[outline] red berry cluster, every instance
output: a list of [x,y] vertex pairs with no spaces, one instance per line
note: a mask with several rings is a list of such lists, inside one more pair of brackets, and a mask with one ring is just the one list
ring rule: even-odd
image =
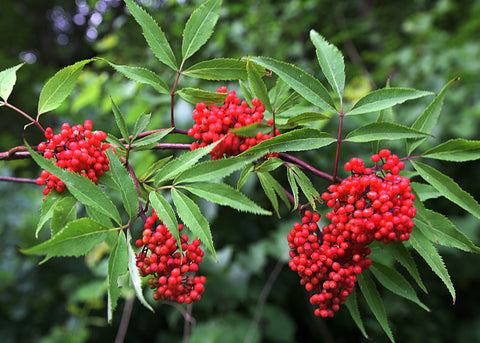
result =
[[345,170],[352,172],[351,176],[345,179],[339,184],[329,186],[329,192],[322,193],[322,198],[332,210],[326,216],[331,222],[320,230],[317,225],[320,216],[307,211],[302,219],[302,223],[296,223],[287,237],[291,251],[290,268],[300,274],[301,282],[308,291],[315,291],[309,301],[318,307],[315,311],[315,316],[332,317],[351,292],[357,279],[356,275],[369,268],[371,264],[369,244],[376,240],[385,243],[408,240],[413,227],[413,219],[417,210],[412,207],[415,197],[411,192],[410,179],[398,175],[399,171],[404,168],[404,163],[386,149],[371,157],[372,161],[382,163],[373,168],[365,168],[363,160],[355,157],[345,164]]
[[[188,135],[197,140],[191,144],[191,150],[206,146],[219,140],[225,137],[225,139],[215,147],[211,153],[213,161],[224,157],[235,156],[259,143],[272,137],[272,135],[258,132],[255,137],[242,137],[230,132],[230,129],[236,129],[256,123],[261,123],[264,118],[264,114],[265,108],[258,99],[252,99],[251,103],[253,107],[249,107],[247,101],[242,101],[236,97],[236,92],[232,90],[228,92],[224,103],[220,108],[215,105],[207,106],[203,103],[198,103],[193,113],[193,118],[195,122],[192,128],[188,130]],[[220,87],[216,92],[223,93],[227,93],[227,87]],[[273,125],[273,120],[269,119],[267,125]],[[277,129],[274,135],[280,135]]]
[[[107,136],[105,132],[101,131],[92,132],[92,121],[86,120],[83,126],[81,124],[71,127],[67,122],[62,125],[60,133],[54,135],[51,128],[46,128],[45,133],[46,141],[39,144],[38,149],[46,159],[56,158],[55,164],[61,168],[77,173],[86,177],[98,185],[98,178],[109,170],[109,161],[104,151],[111,146],[107,143],[103,143]],[[44,195],[48,195],[53,188],[59,193],[63,192],[66,186],[59,178],[47,171],[43,170],[40,177],[35,181],[39,185],[47,185],[43,191]]]
[[[200,240],[195,239],[188,245],[188,235],[181,235],[181,249],[179,250],[175,239],[166,226],[162,224],[156,225],[158,217],[154,210],[152,216],[148,217],[144,226],[143,239],[138,239],[135,244],[139,247],[143,247],[143,251],[137,255],[137,266],[142,277],[150,275],[154,276],[147,281],[151,289],[157,289],[152,297],[156,300],[176,301],[178,303],[189,303],[199,300],[204,290],[204,284],[206,280],[204,276],[191,276],[186,274],[190,272],[194,273],[197,272],[199,263],[203,260],[204,252],[200,247]],[[183,225],[179,224],[179,231],[183,231]]]

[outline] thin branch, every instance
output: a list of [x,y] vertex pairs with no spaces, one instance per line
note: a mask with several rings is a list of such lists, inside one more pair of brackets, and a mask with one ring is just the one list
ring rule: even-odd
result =
[[36,179],[22,178],[12,177],[4,176],[0,176],[0,181],[14,182],[23,183],[31,183],[35,184],[36,183]]
[[31,124],[35,124],[43,133],[45,133],[45,129],[39,124],[38,120],[33,119],[32,117],[23,111],[13,105],[10,104],[6,102],[2,102],[2,104],[14,110],[19,113],[23,116],[29,120],[30,120]]
[[183,338],[182,342],[184,343],[188,343],[190,333],[191,329],[191,324],[194,324],[194,321],[192,315],[193,304],[191,303],[187,305],[187,310],[184,314],[184,318],[185,320],[184,325]]
[[122,343],[124,342],[128,327],[135,299],[135,297],[129,297],[126,301],[124,307],[120,324],[115,340],[115,343]]
[[[291,155],[284,153],[279,153],[279,157],[283,160],[289,162],[295,163],[297,165],[302,169],[307,170],[317,176],[329,181],[333,181],[334,180],[333,176],[330,175],[317,169],[305,162]],[[338,177],[337,180],[339,180]]]

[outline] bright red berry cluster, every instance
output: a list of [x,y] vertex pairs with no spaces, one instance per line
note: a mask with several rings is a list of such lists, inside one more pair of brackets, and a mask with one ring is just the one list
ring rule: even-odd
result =
[[[193,113],[193,118],[195,122],[192,128],[188,130],[188,135],[197,140],[191,144],[191,150],[206,146],[219,140],[225,137],[225,139],[216,146],[211,153],[213,160],[231,156],[235,156],[259,143],[272,137],[270,134],[264,134],[259,131],[255,137],[241,137],[234,133],[230,132],[230,129],[236,129],[256,123],[263,123],[265,108],[258,99],[252,99],[251,103],[253,107],[249,107],[247,101],[242,101],[236,97],[236,91],[230,90],[225,98],[225,102],[220,108],[215,105],[207,106],[203,103],[198,103]],[[227,87],[220,87],[216,92],[223,93],[227,93]],[[268,120],[267,125],[273,125],[273,120]],[[274,135],[280,135],[277,129]]]
[[351,176],[345,179],[339,184],[331,185],[328,192],[322,193],[322,198],[332,210],[326,216],[331,222],[320,230],[317,225],[320,216],[307,211],[302,219],[302,223],[296,223],[287,237],[291,251],[290,268],[300,274],[301,282],[307,290],[316,292],[310,297],[310,302],[318,307],[315,311],[315,316],[332,317],[351,292],[357,279],[356,275],[369,268],[371,264],[369,244],[376,240],[385,243],[408,240],[413,227],[413,219],[416,213],[413,203],[415,197],[411,192],[410,179],[398,175],[399,171],[404,168],[404,163],[386,149],[371,157],[372,161],[380,164],[373,168],[365,168],[363,160],[355,157],[345,164],[345,170],[352,172]]
[[[62,125],[60,133],[54,135],[51,128],[46,128],[45,133],[46,141],[39,144],[38,149],[46,159],[56,158],[55,164],[61,168],[77,173],[86,177],[98,185],[98,178],[102,176],[105,172],[109,170],[109,161],[104,151],[111,146],[107,143],[103,143],[107,136],[105,132],[101,131],[92,132],[92,121],[86,120],[83,126],[81,124],[71,127],[67,122]],[[66,186],[59,178],[47,171],[43,170],[40,177],[35,181],[39,185],[47,184],[43,192],[45,196],[53,189],[60,193],[63,192]]]
[[[200,240],[194,239],[192,243],[188,243],[188,235],[181,235],[181,249],[179,250],[175,239],[166,226],[161,223],[157,225],[158,216],[154,210],[152,216],[148,217],[144,226],[143,239],[138,239],[135,244],[139,247],[143,247],[143,251],[137,255],[137,266],[142,277],[150,275],[154,276],[147,281],[151,289],[157,289],[152,297],[156,300],[176,301],[178,303],[189,303],[199,300],[204,290],[204,284],[207,279],[203,276],[191,276],[186,274],[198,272],[198,265],[203,260],[204,252],[200,247]],[[179,224],[179,231],[183,231],[183,225]]]

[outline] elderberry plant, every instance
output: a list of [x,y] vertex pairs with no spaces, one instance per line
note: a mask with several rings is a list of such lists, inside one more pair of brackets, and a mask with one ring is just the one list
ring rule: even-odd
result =
[[[49,228],[51,238],[21,251],[26,254],[46,256],[44,262],[53,257],[85,255],[103,241],[109,248],[108,271],[108,318],[110,322],[121,292],[118,279],[127,275],[138,299],[145,307],[154,310],[144,295],[144,285],[154,290],[153,299],[188,304],[199,301],[208,285],[208,275],[200,272],[205,250],[217,260],[212,231],[224,229],[211,226],[197,203],[202,199],[243,212],[245,216],[276,214],[279,218],[299,215],[300,221],[294,224],[283,243],[290,248],[290,268],[298,273],[316,316],[331,317],[345,305],[363,335],[367,337],[357,300],[362,296],[390,340],[395,341],[374,278],[384,287],[426,309],[414,287],[427,291],[411,254],[419,254],[446,286],[455,302],[455,289],[437,248],[443,246],[475,253],[480,251],[448,218],[425,207],[422,200],[427,192],[444,197],[480,220],[480,204],[451,178],[424,161],[433,159],[458,162],[479,160],[480,142],[455,138],[430,148],[426,143],[438,121],[444,99],[454,80],[445,85],[439,94],[408,88],[386,87],[369,93],[350,105],[343,97],[346,79],[344,61],[341,51],[312,29],[310,35],[321,71],[329,86],[296,65],[268,57],[216,58],[189,65],[190,59],[209,39],[219,18],[222,0],[207,0],[192,13],[184,27],[180,55],[173,50],[161,28],[143,8],[132,0],[124,0],[128,9],[141,28],[147,44],[163,69],[172,71],[173,81],[169,84],[154,71],[135,66],[119,65],[100,57],[80,61],[61,70],[46,82],[40,94],[36,116],[31,116],[7,101],[22,64],[0,72],[0,105],[17,112],[42,131],[47,141],[35,143],[27,135],[25,145],[0,154],[1,159],[32,158],[42,170],[32,184],[47,185],[38,195],[44,199],[35,235]],[[140,114],[133,127],[129,127],[119,106],[111,100],[113,118],[122,137],[104,131],[92,131],[94,117],[83,124],[65,122],[57,134],[42,125],[43,115],[58,108],[72,92],[83,69],[90,63],[112,68],[123,76],[152,88],[170,101],[170,128],[150,128],[151,115]],[[384,112],[404,102],[428,96],[434,99],[411,125],[392,121]],[[137,175],[131,158],[136,152],[157,149],[178,151],[150,165],[143,175]],[[179,97],[195,106],[188,131],[175,127],[175,104]],[[270,202],[268,210],[240,191],[251,176],[260,185]],[[329,165],[313,165],[303,161],[301,151],[324,155],[329,149],[335,154]],[[345,133],[344,121],[367,113],[379,113],[376,119]],[[372,153],[372,166],[366,167],[362,159],[350,156],[348,144],[360,144]],[[398,271],[396,264],[383,264],[372,251],[387,251],[410,275],[414,285]],[[188,85],[193,77],[215,83],[216,92],[190,87],[180,87],[179,80]],[[335,132],[323,132],[318,124],[337,120],[339,125]],[[236,80],[243,99],[223,85]],[[404,146],[396,151],[387,149],[390,141],[401,141]],[[179,135],[191,139],[188,144],[165,139]],[[317,189],[316,178],[332,183],[327,189]],[[344,165],[346,178],[339,171],[343,154],[349,156]],[[142,222],[143,232],[134,231],[134,223]],[[284,213],[279,206],[283,203],[294,213]],[[267,78],[276,82],[269,90],[265,82]],[[277,176],[279,172],[287,174],[285,183]],[[237,177],[235,185],[226,180],[233,175]],[[187,228],[194,239],[188,244]],[[19,179],[2,177],[7,182]]]

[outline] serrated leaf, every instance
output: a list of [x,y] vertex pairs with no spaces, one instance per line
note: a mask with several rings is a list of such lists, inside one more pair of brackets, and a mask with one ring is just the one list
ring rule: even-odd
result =
[[254,166],[253,163],[243,169],[237,182],[237,189],[241,189],[248,179],[248,178],[254,170]]
[[195,88],[186,87],[179,90],[175,93],[187,102],[192,104],[196,104],[202,102],[208,106],[225,102],[226,93],[220,93],[207,91]]
[[52,161],[47,159],[33,151],[29,145],[25,142],[32,158],[42,168],[48,171],[63,181],[72,195],[83,204],[95,207],[98,211],[111,218],[118,224],[122,223],[117,209],[110,199],[102,192],[100,188],[89,179],[76,173],[72,173],[57,166]]
[[[110,98],[111,100],[112,108],[117,126],[119,129],[122,136],[128,144],[130,142],[129,133],[125,122],[125,118],[123,114],[119,108],[115,103],[112,98]],[[124,147],[123,142],[122,144],[119,140],[112,143],[116,143],[117,146]],[[109,134],[106,135],[112,137],[115,137]]]
[[110,218],[106,216],[91,206],[85,206],[85,207],[88,217],[98,222],[107,228],[113,228],[115,227],[112,222]]
[[420,201],[424,202],[427,200],[437,198],[442,196],[433,186],[424,183],[410,182],[410,185],[415,192]]
[[52,219],[50,224],[51,234],[52,237],[56,235],[64,227],[70,222],[77,219],[77,212],[76,207],[77,201],[74,197],[68,196],[70,197],[65,197],[59,200],[56,204],[53,211]]
[[456,300],[456,296],[454,287],[447,269],[444,263],[442,258],[435,247],[432,244],[423,234],[420,230],[415,230],[410,237],[410,241],[413,247],[427,263],[437,276],[443,281],[453,298],[453,304]]
[[256,160],[262,156],[262,154],[258,154],[254,155],[249,155],[231,158],[227,158],[211,161],[202,162],[180,173],[175,179],[173,183],[176,185],[183,183],[202,182],[220,179],[229,175],[235,171],[243,168],[248,164]]
[[210,252],[215,260],[217,260],[210,228],[209,224],[207,220],[200,211],[196,203],[184,194],[172,187],[171,192],[172,198],[179,216],[183,222],[190,230],[196,238],[200,239]]
[[275,170],[284,164],[282,160],[280,158],[270,157],[264,161],[259,165],[255,167],[255,171],[258,172],[270,172]]
[[171,132],[174,128],[168,128],[148,135],[143,137],[139,139],[134,141],[134,147],[140,147],[149,145],[153,143],[157,143]]
[[[121,156],[124,156],[126,152],[126,148],[124,143],[121,140],[109,133],[107,133],[107,137],[106,141],[114,146],[113,148],[120,154],[120,153],[124,155]],[[129,138],[125,141],[129,142]],[[128,138],[128,134],[127,132],[127,136]]]
[[370,269],[373,274],[382,285],[394,293],[407,299],[415,303],[426,311],[430,312],[430,309],[426,305],[421,302],[412,286],[398,271],[393,268],[377,262],[373,262]]
[[129,79],[139,83],[148,85],[152,87],[161,94],[165,94],[169,95],[170,91],[168,85],[156,74],[152,71],[145,68],[128,66],[124,65],[117,65],[108,61],[107,61],[109,65]]
[[0,72],[0,98],[2,98],[4,102],[7,102],[8,98],[10,95],[16,82],[16,71],[26,63],[22,63],[15,66],[6,69]]
[[52,218],[55,207],[60,201],[66,197],[70,197],[71,196],[68,191],[60,193],[54,192],[50,192],[44,199],[41,209],[41,214],[37,226],[35,233],[35,237],[38,238],[38,235],[48,220]]
[[177,242],[177,246],[181,246],[180,234],[179,233],[177,217],[173,208],[170,204],[162,195],[155,191],[151,191],[149,194],[149,199],[158,217],[167,227],[170,232]]
[[393,123],[385,122],[375,122],[360,127],[352,131],[346,136],[345,140],[351,142],[367,142],[379,140],[393,140],[409,138],[417,138],[430,136],[429,134],[412,129],[408,127]]
[[72,256],[78,257],[86,254],[96,245],[104,240],[109,230],[99,223],[89,218],[82,218],[69,223],[50,239],[35,246],[30,248],[21,250],[23,253],[31,255],[46,255],[46,259],[61,256],[63,257]]
[[152,17],[142,8],[132,0],[124,0],[130,12],[138,23],[142,28],[143,34],[150,48],[159,61],[165,64],[176,71],[178,70],[177,62],[174,54],[169,44],[163,31]]
[[350,294],[344,304],[345,304],[349,311],[352,318],[364,337],[368,339],[368,335],[367,334],[360,314],[358,305],[356,291],[354,287],[354,291]]
[[313,185],[309,178],[296,166],[292,164],[288,167],[294,172],[294,176],[297,182],[308,201],[314,210],[316,210],[315,199],[320,198],[320,195]]
[[185,60],[191,56],[203,46],[208,41],[219,18],[219,13],[222,1],[220,0],[207,0],[192,13],[186,24],[183,32],[182,51],[183,60]]
[[[293,117],[288,118],[288,119],[285,124],[281,125],[283,128],[283,126],[288,127],[296,127],[301,125],[310,124],[313,122],[317,121],[330,119],[331,118],[327,116],[316,112],[304,112],[300,114]],[[281,119],[285,117],[281,116],[282,117],[277,116],[277,118]]]
[[345,84],[345,68],[344,59],[342,54],[337,47],[326,41],[324,37],[323,37],[314,30],[310,30],[310,38],[316,48],[316,53],[318,61],[323,73],[327,79],[329,83],[340,99],[342,98]]
[[272,126],[262,123],[254,123],[254,124],[243,126],[239,128],[235,129],[230,129],[229,132],[234,133],[238,136],[245,137],[255,137],[258,132],[262,132],[264,134],[270,133],[274,130],[272,130]]
[[300,151],[317,149],[328,145],[336,141],[330,134],[311,128],[303,128],[288,132],[264,141],[248,149],[240,155],[243,155],[255,153],[259,151],[272,152]]
[[476,217],[480,219],[480,206],[476,200],[468,193],[461,188],[457,183],[447,176],[430,166],[416,161],[411,161],[411,162],[415,169],[424,180],[430,184],[445,197],[452,202],[461,207]]
[[112,249],[110,256],[108,260],[107,270],[108,290],[107,288],[108,300],[108,311],[107,318],[109,323],[111,323],[113,316],[113,312],[116,308],[117,302],[121,292],[119,287],[118,280],[119,277],[127,273],[128,263],[128,254],[125,234],[120,230],[116,243]]
[[329,93],[320,81],[301,69],[291,64],[287,63],[267,57],[251,57],[252,61],[269,69],[276,73],[281,78],[293,89],[308,101],[325,111],[336,113],[337,111],[333,101]]
[[136,261],[137,261],[135,253],[132,247],[131,242],[130,230],[127,230],[127,243],[128,263],[129,277],[130,283],[134,289],[137,297],[142,304],[153,313],[155,312],[153,308],[148,303],[145,299],[143,295],[141,283],[141,277],[139,273],[138,268],[136,265]]
[[266,195],[270,201],[278,217],[280,217],[279,209],[279,205],[278,201],[277,194],[280,198],[286,205],[289,209],[291,206],[289,200],[284,190],[278,181],[272,176],[267,172],[263,172],[261,173],[256,173],[258,177],[262,187]]
[[64,68],[59,71],[51,78],[47,81],[42,90],[39,97],[38,108],[38,115],[55,109],[59,107],[68,95],[72,92],[76,82],[86,64],[92,61],[94,59],[86,59]]
[[415,261],[409,251],[403,243],[397,243],[395,244],[390,244],[388,249],[391,254],[409,273],[416,282],[419,287],[426,293],[428,293],[426,288],[421,278],[416,265]]
[[362,273],[357,275],[358,283],[365,299],[369,307],[382,328],[389,338],[391,342],[395,342],[392,332],[389,326],[388,321],[383,302],[373,280],[366,273]]
[[195,183],[177,187],[182,188],[200,197],[223,206],[228,206],[239,211],[252,213],[254,214],[271,215],[271,212],[263,209],[239,191],[224,183]]
[[257,68],[255,64],[251,62],[250,56],[248,57],[247,64],[246,68],[247,68],[248,79],[249,85],[255,97],[258,98],[264,107],[268,112],[273,113],[272,107],[270,101],[265,83],[262,79],[262,75],[257,72]]
[[157,161],[149,166],[148,168],[139,178],[140,181],[145,182],[152,175],[159,171],[173,156],[169,156]]
[[299,198],[299,192],[298,187],[294,173],[292,169],[291,168],[287,168],[287,179],[289,183],[292,193],[294,199],[294,203],[293,208],[296,209],[298,208]]
[[135,218],[139,211],[139,203],[137,190],[134,181],[125,167],[120,161],[117,156],[113,153],[112,149],[108,149],[105,151],[110,163],[110,173],[113,179],[119,187],[122,198],[122,202],[125,209],[130,219]]
[[[246,62],[238,59],[222,58],[218,58],[212,60],[202,61],[190,67],[186,70],[182,72],[183,75],[202,79],[219,81],[222,80],[236,80],[247,79]],[[257,65],[254,65],[256,70],[261,76],[268,75],[266,69]]]
[[[275,85],[269,92],[269,96],[271,100],[271,103],[277,113],[279,112],[279,108],[280,108],[285,99],[289,97],[288,93],[291,88],[281,78],[277,78]],[[291,94],[295,93],[297,92],[291,92],[293,93]],[[267,70],[269,69],[264,69]]]
[[412,100],[433,94],[432,92],[423,91],[407,88],[383,88],[369,93],[357,102],[350,111],[345,113],[349,115],[354,115],[374,112],[389,108],[393,106],[404,102],[408,100]]
[[137,119],[135,123],[131,141],[133,142],[140,133],[149,125],[151,116],[150,114],[141,114]]
[[251,103],[251,101],[253,97],[252,93],[248,87],[245,84],[242,80],[239,80],[239,83],[243,96],[248,103]]
[[459,162],[470,161],[480,159],[480,141],[467,140],[459,138],[450,140],[430,149],[423,153],[422,152],[422,157],[443,160]]

